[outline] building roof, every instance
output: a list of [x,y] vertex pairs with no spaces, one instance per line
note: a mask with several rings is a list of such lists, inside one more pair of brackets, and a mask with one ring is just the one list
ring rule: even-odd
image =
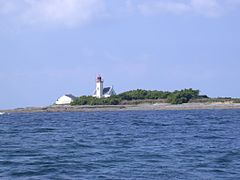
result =
[[64,95],[72,99],[76,99],[76,97],[74,95],[70,94],[68,94]]
[[[111,87],[107,87],[103,88],[102,96],[105,97],[109,97],[113,95],[116,95],[115,90],[114,92],[113,86],[109,86]],[[93,94],[93,97],[97,97],[96,96],[97,91],[96,88]]]
[[111,89],[111,87],[107,87],[103,89],[103,95],[107,94]]

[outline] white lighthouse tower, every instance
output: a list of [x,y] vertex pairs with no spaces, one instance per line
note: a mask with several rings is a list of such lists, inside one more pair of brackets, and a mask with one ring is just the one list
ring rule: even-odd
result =
[[104,88],[103,85],[103,80],[101,76],[99,74],[96,78],[96,87],[94,92],[92,96],[98,98],[108,98],[114,95],[116,95],[115,90],[114,92],[113,86],[107,87]]
[[98,98],[102,98],[103,96],[103,80],[101,76],[99,74],[96,78],[96,92],[95,90],[96,94],[97,99]]

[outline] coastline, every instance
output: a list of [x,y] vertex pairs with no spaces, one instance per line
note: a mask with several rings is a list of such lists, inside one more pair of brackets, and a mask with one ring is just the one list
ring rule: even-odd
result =
[[170,104],[166,103],[145,104],[131,105],[97,105],[91,106],[87,105],[81,106],[59,105],[54,105],[43,107],[34,107],[20,108],[5,110],[0,110],[0,112],[9,113],[27,113],[48,112],[87,112],[108,111],[141,111],[162,110],[198,110],[219,109],[240,109],[240,103],[231,103],[227,102],[225,103],[190,103],[175,105]]

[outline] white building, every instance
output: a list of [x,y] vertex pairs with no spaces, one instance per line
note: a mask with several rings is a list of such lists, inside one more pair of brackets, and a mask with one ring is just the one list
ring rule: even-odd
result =
[[73,102],[76,98],[76,97],[70,94],[65,94],[67,95],[64,95],[58,98],[58,100],[54,103],[57,105],[68,105],[72,103],[70,102]]
[[102,98],[107,98],[113,95],[116,95],[115,90],[114,92],[113,86],[107,87],[104,88],[103,86],[103,82],[105,81],[103,81],[101,76],[99,74],[96,79],[96,88],[93,94],[93,97]]

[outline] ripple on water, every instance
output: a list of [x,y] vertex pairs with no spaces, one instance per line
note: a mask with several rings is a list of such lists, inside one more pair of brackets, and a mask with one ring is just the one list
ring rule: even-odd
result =
[[240,167],[239,161],[240,157],[240,110],[205,110],[203,111],[145,111],[77,113],[53,113],[11,114],[7,116],[0,116],[0,134],[1,138],[0,147],[0,175],[1,179],[116,179],[238,179],[240,175],[239,171]]

